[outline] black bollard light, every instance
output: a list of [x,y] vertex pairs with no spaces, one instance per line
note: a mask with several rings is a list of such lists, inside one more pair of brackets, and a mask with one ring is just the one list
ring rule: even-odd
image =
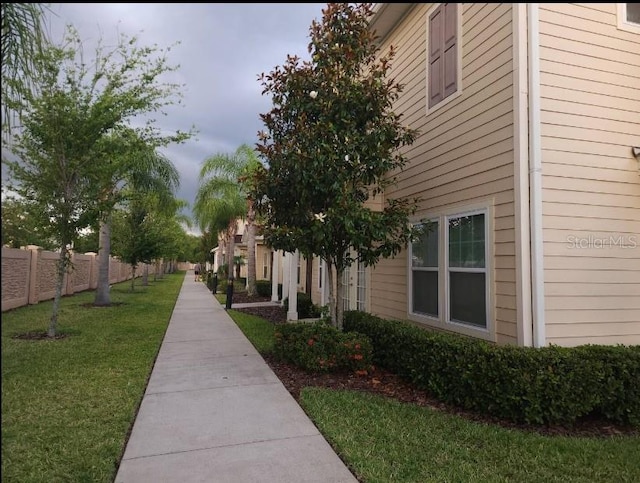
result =
[[232,304],[233,292],[233,278],[229,278],[228,280],[226,296],[226,303],[225,308],[227,309],[231,309]]

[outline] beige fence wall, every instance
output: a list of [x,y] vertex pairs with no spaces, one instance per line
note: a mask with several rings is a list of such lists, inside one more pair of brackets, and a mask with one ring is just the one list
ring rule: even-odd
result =
[[[2,247],[2,312],[29,304],[36,304],[41,301],[53,299],[55,295],[56,279],[56,266],[60,253],[45,251],[37,248],[17,249]],[[72,255],[73,268],[64,278],[62,295],[68,295],[87,290],[92,290],[97,287],[98,273],[98,257],[95,253],[81,254]],[[131,279],[131,266],[111,256],[110,263],[110,285]],[[160,270],[161,264],[149,264],[148,273],[153,274]],[[136,270],[136,278],[143,274],[145,266],[141,263]]]

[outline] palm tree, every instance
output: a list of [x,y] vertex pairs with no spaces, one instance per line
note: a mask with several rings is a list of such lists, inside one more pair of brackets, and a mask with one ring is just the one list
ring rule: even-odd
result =
[[39,3],[3,3],[1,4],[2,42],[1,52],[2,74],[2,128],[4,133],[8,133],[15,124],[14,114],[19,116],[23,107],[22,103],[24,97],[21,89],[26,88],[33,90],[35,86],[33,81],[38,75],[40,67],[38,59],[48,41],[45,29],[44,20],[45,4]]
[[94,302],[95,306],[110,306],[109,277],[109,261],[111,250],[111,214],[116,205],[126,197],[128,192],[142,192],[155,193],[161,197],[161,202],[167,204],[174,200],[173,194],[179,183],[179,174],[173,164],[167,158],[145,142],[132,129],[126,129],[117,133],[112,133],[107,142],[112,143],[111,159],[105,161],[105,165],[110,171],[107,183],[101,188],[103,208],[100,218],[100,240],[98,274],[98,282]]
[[234,249],[234,241],[237,228],[237,220],[242,219],[247,221],[247,243],[248,247],[247,266],[248,271],[247,282],[248,296],[256,295],[255,224],[255,211],[253,202],[248,195],[248,184],[252,174],[260,166],[260,162],[255,151],[246,144],[242,144],[233,155],[223,154],[217,154],[204,160],[200,173],[200,184],[194,205],[194,213],[202,231],[223,232],[227,242],[227,260],[230,278],[233,277]]

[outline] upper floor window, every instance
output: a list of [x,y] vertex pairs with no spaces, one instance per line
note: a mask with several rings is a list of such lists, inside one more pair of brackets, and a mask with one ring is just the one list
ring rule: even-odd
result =
[[618,28],[623,30],[632,31],[630,32],[640,33],[640,3],[618,3]]
[[453,3],[444,3],[436,5],[430,9],[427,16],[427,112],[443,104],[445,100],[449,100],[461,91],[461,4]]

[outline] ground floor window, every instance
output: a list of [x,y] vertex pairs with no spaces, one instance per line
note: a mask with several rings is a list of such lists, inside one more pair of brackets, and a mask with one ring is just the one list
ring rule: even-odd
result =
[[485,328],[487,323],[486,304],[487,293],[485,256],[486,250],[485,217],[484,213],[462,216],[448,217],[448,229],[447,233],[448,245],[447,282],[449,311],[449,320]]
[[436,219],[416,226],[419,230],[419,235],[412,244],[412,255],[411,259],[413,291],[412,289],[413,312],[437,318],[439,314],[439,292],[438,288],[439,260],[438,252],[439,223]]
[[414,226],[418,229],[416,236],[410,245],[409,302],[409,314],[420,320],[432,320],[435,325],[455,325],[475,329],[487,330],[489,326],[489,308],[490,290],[488,266],[489,233],[488,228],[488,210],[482,209],[471,211],[430,217]]

